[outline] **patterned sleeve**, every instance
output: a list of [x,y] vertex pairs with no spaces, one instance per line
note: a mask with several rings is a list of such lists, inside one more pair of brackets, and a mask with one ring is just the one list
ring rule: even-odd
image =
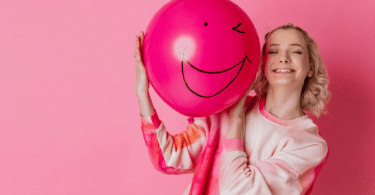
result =
[[195,118],[194,123],[189,124],[185,130],[181,133],[176,135],[172,135],[167,132],[165,126],[159,119],[156,113],[154,115],[147,117],[141,117],[143,135],[149,154],[151,160],[155,168],[163,173],[174,174],[193,173],[198,158],[206,142],[206,136],[208,133],[208,125],[206,117]]
[[328,156],[328,149],[325,141],[321,139],[316,139],[300,134],[285,139],[285,146],[283,151],[277,152],[270,158],[255,164],[249,164],[248,158],[243,149],[243,140],[239,139],[233,139],[225,140],[224,147],[224,151],[221,157],[220,176],[219,180],[220,186],[220,194],[228,194],[232,195],[239,194],[289,194],[309,194],[316,177]]

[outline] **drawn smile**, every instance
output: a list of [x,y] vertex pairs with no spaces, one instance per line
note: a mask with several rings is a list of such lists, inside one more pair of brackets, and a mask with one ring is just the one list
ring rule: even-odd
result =
[[192,93],[200,97],[205,98],[210,98],[215,96],[219,94],[231,85],[238,76],[242,69],[245,64],[246,60],[252,63],[247,56],[246,51],[245,52],[245,56],[240,62],[233,66],[229,68],[224,70],[211,72],[209,71],[202,70],[198,68],[193,65],[188,61],[187,62],[189,65],[197,71],[207,74],[219,74],[227,72],[238,66],[240,66],[240,67],[237,73],[233,79],[223,88],[214,94],[212,95],[203,95],[198,93],[192,89],[191,88],[186,81],[184,71],[184,60],[181,60],[181,67],[183,79],[186,86]]

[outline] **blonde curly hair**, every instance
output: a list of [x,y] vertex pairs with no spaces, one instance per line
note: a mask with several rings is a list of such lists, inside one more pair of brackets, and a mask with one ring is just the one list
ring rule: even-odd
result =
[[306,41],[309,55],[310,64],[312,65],[314,73],[312,77],[306,77],[302,90],[301,95],[301,106],[302,110],[309,112],[313,114],[318,117],[322,114],[327,114],[326,105],[331,97],[331,93],[328,89],[329,81],[325,66],[323,62],[316,43],[308,34],[306,31],[297,26],[295,26],[291,23],[278,27],[272,30],[265,35],[265,42],[262,49],[262,54],[259,67],[259,72],[254,82],[254,89],[256,93],[259,98],[266,96],[269,84],[265,75],[264,66],[264,57],[266,53],[266,48],[267,42],[269,38],[276,30],[283,29],[285,30],[290,29],[294,29],[301,33]]

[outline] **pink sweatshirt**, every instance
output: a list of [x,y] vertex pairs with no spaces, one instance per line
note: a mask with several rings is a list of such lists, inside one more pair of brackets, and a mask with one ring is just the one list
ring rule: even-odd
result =
[[168,133],[165,126],[159,119],[156,113],[152,116],[141,118],[143,135],[153,164],[156,169],[164,173],[171,174],[194,173],[193,180],[184,193],[193,195],[200,194],[252,194],[256,195],[271,194],[310,194],[316,177],[327,158],[328,152],[327,144],[318,132],[318,128],[307,115],[288,121],[282,120],[268,113],[264,107],[265,99],[259,100],[255,97],[248,97],[246,104],[249,108],[246,114],[246,126],[245,139],[225,139],[229,126],[229,112],[225,111],[206,117],[195,118],[194,123],[189,124],[186,130],[179,134],[173,136]]

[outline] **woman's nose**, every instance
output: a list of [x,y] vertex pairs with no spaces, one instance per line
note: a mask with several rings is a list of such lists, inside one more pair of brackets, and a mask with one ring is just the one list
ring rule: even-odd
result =
[[285,59],[280,59],[280,63],[289,63],[289,60]]
[[287,53],[282,53],[280,56],[279,62],[282,63],[289,63],[290,61],[289,57]]

